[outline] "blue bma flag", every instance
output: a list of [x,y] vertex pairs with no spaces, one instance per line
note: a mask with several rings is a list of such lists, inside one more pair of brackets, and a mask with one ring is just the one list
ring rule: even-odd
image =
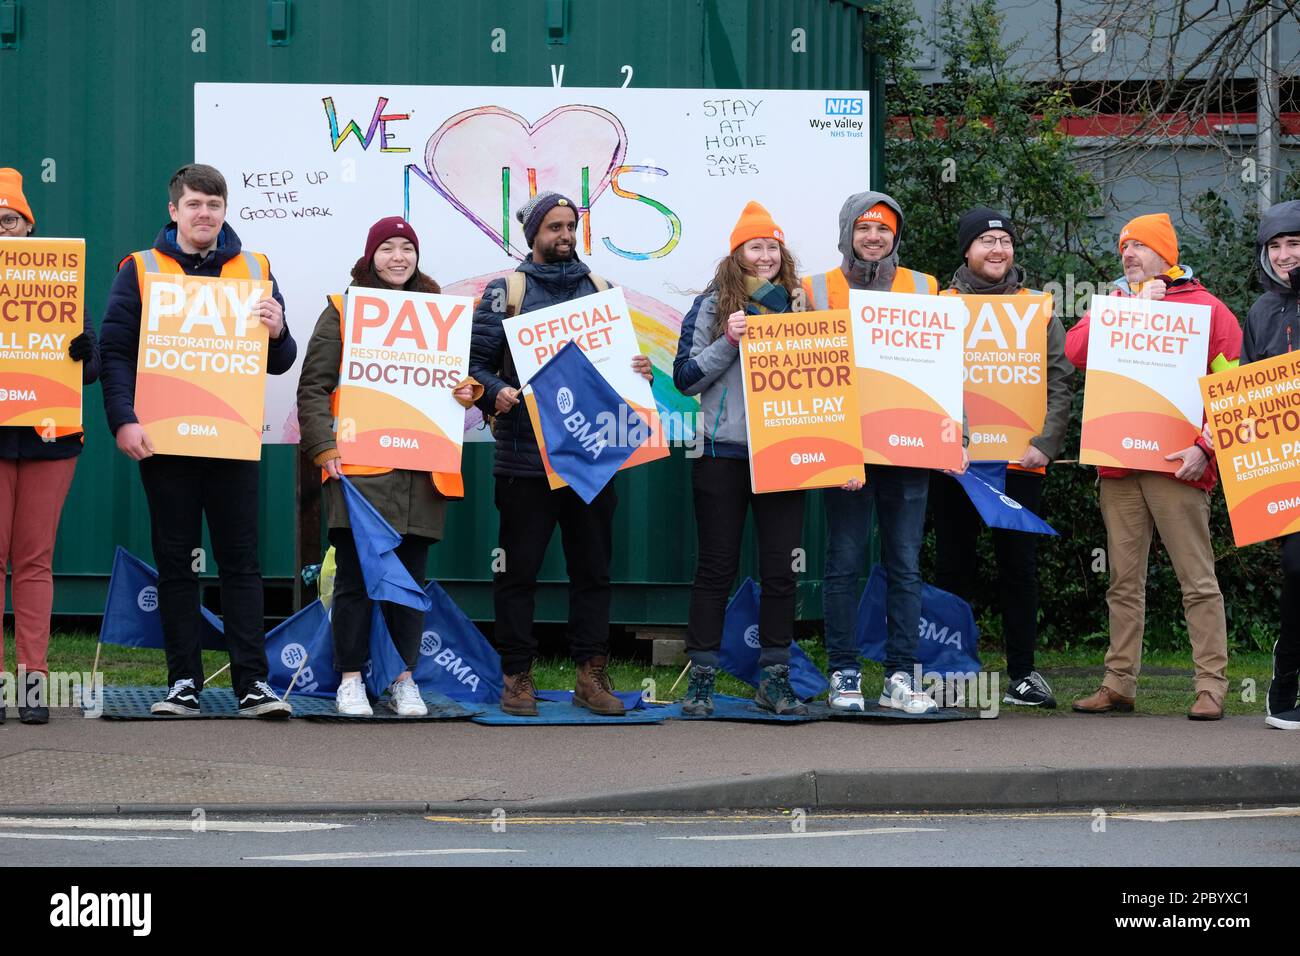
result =
[[[432,604],[425,616],[418,660],[413,670],[413,678],[422,690],[435,690],[457,701],[475,703],[496,703],[500,698],[503,688],[500,658],[479,630],[439,585],[431,580],[425,588]],[[376,604],[371,619],[370,665],[366,673],[367,686],[375,697],[380,696],[405,667],[396,650],[382,614]]]
[[430,608],[430,598],[411,576],[395,552],[402,538],[346,476],[339,478],[342,484],[350,523],[368,595],[374,601],[388,601],[423,610]]
[[268,683],[283,697],[297,673],[292,691],[296,695],[333,698],[340,682],[339,674],[334,670],[332,656],[332,631],[330,617],[320,600],[316,600],[280,624],[266,635],[265,651],[268,665]]
[[[759,623],[760,586],[747,577],[730,601],[726,610],[719,659],[721,669],[752,686],[757,686],[761,677]],[[825,677],[796,643],[792,642],[790,652],[790,679],[792,688],[800,699],[808,700],[826,691],[829,685]]]
[[[648,426],[603,377],[580,348],[568,343],[529,380],[548,458],[553,469],[588,505],[597,496],[626,460],[648,436]],[[618,445],[620,438],[633,440],[631,444]]]
[[[922,584],[922,605],[916,657],[925,670],[946,673],[979,672],[981,668],[978,652],[978,630],[970,606],[959,597],[927,584]],[[887,579],[883,566],[877,564],[871,572],[858,609],[856,631],[858,649],[865,658],[884,662],[887,631],[886,593]]]
[[953,475],[963,488],[982,518],[989,527],[1049,535],[1057,535],[1056,531],[1045,521],[978,475],[969,472]]
[[[103,643],[134,647],[164,648],[163,631],[158,606],[157,571],[118,545],[115,552],[99,639]],[[201,645],[204,650],[226,650],[223,625],[219,619],[207,609],[200,606],[202,634]]]
[[966,473],[975,475],[1001,493],[1005,492],[1007,468],[1007,462],[999,461],[979,461],[970,463]]

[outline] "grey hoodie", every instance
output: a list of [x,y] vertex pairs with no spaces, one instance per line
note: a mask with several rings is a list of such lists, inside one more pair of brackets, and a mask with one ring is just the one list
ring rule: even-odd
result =
[[1300,199],[1275,205],[1262,216],[1257,236],[1258,257],[1261,282],[1266,292],[1250,307],[1245,324],[1242,351],[1242,363],[1247,364],[1300,348],[1300,299],[1295,282],[1288,282],[1274,270],[1268,259],[1266,244],[1278,235],[1300,234]]
[[[842,257],[841,269],[846,277],[851,288],[876,291],[889,291],[898,267],[898,249],[904,224],[903,212],[893,198],[881,192],[867,191],[850,196],[843,205],[839,215],[840,236],[839,247]],[[884,204],[894,212],[898,220],[898,228],[894,233],[894,243],[888,255],[876,262],[868,262],[857,257],[853,245],[853,233],[856,222],[865,212],[876,204]]]

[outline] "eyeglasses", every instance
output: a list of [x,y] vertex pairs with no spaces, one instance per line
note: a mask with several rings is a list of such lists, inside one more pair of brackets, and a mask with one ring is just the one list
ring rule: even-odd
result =
[[7,215],[0,218],[0,228],[7,230],[11,230],[15,229],[21,224],[25,222],[24,218],[18,215]]
[[983,250],[993,250],[994,248],[1001,247],[1011,250],[1014,244],[1011,237],[980,236],[976,241]]

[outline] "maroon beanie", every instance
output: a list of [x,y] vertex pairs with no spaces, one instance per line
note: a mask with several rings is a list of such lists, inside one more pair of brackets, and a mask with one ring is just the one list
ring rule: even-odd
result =
[[419,239],[413,227],[400,216],[391,216],[382,219],[373,224],[368,233],[363,259],[366,264],[371,263],[378,247],[388,239],[397,238],[406,238],[414,245],[418,260],[419,252]]

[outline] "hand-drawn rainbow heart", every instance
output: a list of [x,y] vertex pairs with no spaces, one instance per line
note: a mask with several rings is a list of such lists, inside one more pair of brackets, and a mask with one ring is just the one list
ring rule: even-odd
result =
[[538,191],[560,191],[585,209],[590,209],[609,184],[615,170],[623,163],[627,147],[626,131],[618,118],[606,110],[588,105],[567,105],[556,108],[532,125],[515,112],[496,106],[484,106],[458,113],[444,122],[428,141],[425,154],[426,170],[435,189],[500,247],[522,260],[529,252],[513,213]]

